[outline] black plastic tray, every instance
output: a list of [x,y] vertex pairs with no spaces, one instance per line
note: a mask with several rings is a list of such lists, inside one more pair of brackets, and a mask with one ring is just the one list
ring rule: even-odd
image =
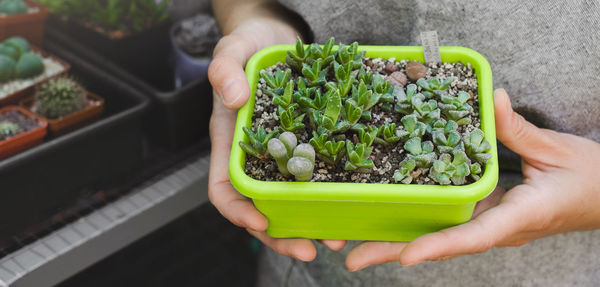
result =
[[136,88],[152,98],[152,110],[145,122],[145,129],[153,141],[171,149],[177,150],[188,146],[208,134],[208,124],[212,108],[212,88],[206,79],[198,80],[187,84],[180,88],[174,88],[174,77],[168,55],[155,59],[147,59],[164,68],[152,69],[151,74],[136,74],[124,69],[117,63],[87,47],[85,43],[71,36],[50,23],[46,28],[46,39],[60,44],[74,53]]
[[0,242],[9,240],[26,232],[28,228],[51,217],[63,208],[73,205],[81,198],[82,189],[94,186],[111,186],[120,182],[127,178],[142,166],[144,157],[142,123],[144,113],[148,111],[150,101],[138,91],[114,76],[102,70],[57,46],[46,41],[47,49],[59,53],[60,57],[71,64],[71,74],[83,83],[87,89],[103,97],[106,101],[104,113],[100,119],[93,123],[56,138],[47,140],[42,144],[0,162],[0,188],[2,196],[0,205]]

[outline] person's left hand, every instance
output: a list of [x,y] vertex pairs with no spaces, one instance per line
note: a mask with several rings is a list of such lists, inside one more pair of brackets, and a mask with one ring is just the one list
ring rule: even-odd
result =
[[497,135],[502,144],[522,156],[523,183],[506,192],[498,188],[488,197],[477,204],[472,220],[464,224],[422,236],[409,243],[403,242],[364,242],[352,250],[346,258],[346,267],[353,272],[371,265],[397,261],[404,265],[415,265],[427,260],[443,260],[463,255],[484,252],[496,246],[519,246],[536,239],[559,233],[600,228],[600,177],[598,173],[600,169],[600,144],[581,137],[538,128],[513,111],[508,96],[504,90],[498,89],[494,94]]

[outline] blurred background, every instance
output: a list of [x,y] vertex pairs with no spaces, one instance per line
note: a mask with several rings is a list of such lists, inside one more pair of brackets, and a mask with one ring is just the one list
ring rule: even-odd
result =
[[207,70],[215,44],[221,36],[214,20],[209,0],[0,0],[0,193],[0,286],[253,286],[258,243],[245,232],[226,221],[207,200],[207,184],[209,158],[208,122],[212,106],[212,91],[207,79]]

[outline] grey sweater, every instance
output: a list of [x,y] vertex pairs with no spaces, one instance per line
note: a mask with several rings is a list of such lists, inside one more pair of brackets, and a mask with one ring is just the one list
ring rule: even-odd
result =
[[[303,17],[311,29],[317,42],[324,42],[331,36],[344,43],[357,41],[361,44],[420,45],[420,31],[437,30],[441,45],[458,45],[472,48],[483,54],[492,66],[495,88],[504,87],[508,92],[516,110],[538,126],[575,134],[600,142],[600,4],[598,0],[559,1],[555,0],[461,1],[452,0],[432,1],[401,0],[388,1],[279,0],[283,4]],[[387,264],[352,273],[345,270],[344,261],[348,248],[341,252],[332,252],[319,245],[317,261],[310,263],[300,263],[276,254],[266,248],[261,251],[259,286],[281,286],[283,280],[289,286],[558,286],[582,285],[595,287],[600,281],[600,231],[564,234],[535,241],[521,247],[495,249],[487,253],[462,257],[443,262],[431,262],[405,269],[396,264]]]

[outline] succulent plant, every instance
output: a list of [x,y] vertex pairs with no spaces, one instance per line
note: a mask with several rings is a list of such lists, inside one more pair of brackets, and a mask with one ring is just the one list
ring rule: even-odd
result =
[[344,149],[345,141],[336,141],[335,139],[329,140],[329,135],[326,133],[319,134],[313,130],[313,136],[309,142],[316,150],[318,158],[330,164],[337,164],[343,156],[345,151]]
[[369,159],[369,157],[372,151],[372,147],[368,147],[365,143],[357,143],[355,146],[350,140],[346,140],[346,160],[345,164],[344,169],[348,171],[353,170],[361,171],[367,169],[373,169],[374,165],[373,161]]
[[284,130],[289,132],[293,132],[300,129],[304,128],[303,120],[305,116],[304,112],[303,114],[296,116],[296,108],[300,106],[295,103],[290,105],[286,108],[279,107],[278,112],[280,120],[280,127]]
[[305,112],[311,109],[316,110],[323,110],[327,103],[327,98],[321,94],[321,90],[316,87],[307,88],[305,80],[301,76],[298,79],[297,89],[293,95],[293,101],[298,104],[303,112]]
[[420,137],[414,137],[407,140],[404,145],[404,149],[409,152],[408,159],[414,159],[416,163],[417,167],[421,167],[425,168],[430,167],[434,160],[437,155],[433,152],[434,148],[433,142],[429,141],[422,142]]
[[349,101],[353,101],[355,106],[362,108],[363,111],[362,118],[370,120],[371,116],[370,109],[380,101],[381,95],[374,93],[366,87],[365,82],[359,82],[358,89],[355,85],[352,89],[352,97],[346,100]]
[[272,88],[276,94],[281,94],[288,83],[291,77],[291,70],[287,69],[284,71],[278,69],[271,75],[265,71],[260,72],[261,77],[264,79],[268,86]]
[[309,55],[309,47],[305,48],[300,37],[297,37],[295,50],[287,50],[286,62],[288,65],[298,72],[301,72],[303,64],[305,63]]
[[440,97],[442,102],[438,105],[442,111],[447,117],[449,119],[456,121],[457,124],[462,125],[471,123],[470,115],[473,111],[473,107],[466,102],[470,99],[470,95],[463,91],[459,91],[456,97],[450,95],[446,93],[441,94]]
[[307,82],[308,86],[318,86],[326,84],[326,75],[328,71],[328,68],[323,68],[323,59],[318,59],[311,64],[313,65],[304,64],[301,72]]
[[395,143],[399,141],[401,137],[401,135],[400,131],[396,129],[396,124],[394,123],[391,124],[386,122],[385,124],[379,127],[378,135],[378,139],[382,139],[383,140],[379,142],[385,144],[391,144]]
[[318,111],[314,110],[309,112],[312,127],[316,130],[322,130],[331,133],[335,132],[337,133],[346,131],[352,126],[350,122],[340,117],[342,110],[341,98],[338,89],[333,85],[328,85],[328,90],[325,95],[327,102],[325,109],[322,111]]
[[463,137],[464,147],[466,152],[472,160],[476,161],[482,164],[486,164],[492,155],[488,152],[491,150],[491,146],[489,142],[484,139],[484,135],[483,131],[479,129],[476,129]]
[[334,72],[337,82],[337,87],[340,92],[341,97],[345,97],[351,90],[356,80],[355,78],[351,76],[351,72],[353,71],[351,62],[345,65],[341,65],[336,62],[333,62],[334,68]]
[[399,165],[399,169],[395,170],[393,177],[396,182],[401,182],[405,184],[409,184],[412,182],[413,178],[411,174],[414,170],[416,167],[416,161],[413,159],[404,159]]
[[275,130],[268,133],[265,130],[260,124],[257,128],[256,132],[251,130],[244,126],[243,129],[244,133],[248,136],[250,144],[241,141],[239,143],[240,146],[246,153],[265,161],[267,160],[267,145],[268,141],[277,135],[279,131]]
[[62,117],[82,109],[87,105],[87,97],[85,89],[81,85],[71,78],[67,77],[58,77],[50,80],[39,87],[35,94],[35,103],[37,111],[39,114],[49,119],[53,119]]
[[410,114],[403,117],[401,121],[403,125],[403,129],[398,131],[397,133],[400,138],[404,140],[417,137],[420,138],[426,133],[427,127],[424,123],[420,122],[414,114]]
[[19,50],[20,54],[27,53],[25,52],[30,52],[31,50],[30,46],[27,40],[21,37],[17,36],[14,36],[7,39],[2,43],[8,45],[9,45]]
[[444,132],[444,130],[436,130],[432,132],[432,137],[433,141],[436,146],[437,150],[441,153],[449,153],[458,146],[461,140],[461,137],[459,133],[455,131],[451,131],[447,133]]
[[442,130],[446,136],[450,131],[457,131],[458,127],[458,125],[455,121],[451,120],[446,121],[445,119],[441,118],[434,121],[429,125],[427,127],[427,131],[430,133],[437,130]]
[[355,42],[350,45],[346,45],[340,44],[336,52],[336,56],[335,58],[339,64],[344,65],[348,63],[352,64],[353,69],[357,69],[361,68],[362,64],[362,59],[364,52],[358,53],[358,44],[359,43]]
[[437,101],[433,100],[433,99],[426,101],[425,96],[421,93],[414,95],[411,99],[411,103],[414,110],[413,114],[416,115],[419,120],[425,124],[429,124],[434,121],[440,118],[441,114],[440,113],[440,109],[437,108]]
[[3,137],[8,137],[13,136],[19,133],[21,130],[20,126],[17,124],[7,120],[3,120],[5,121],[0,121],[0,136]]
[[470,174],[471,178],[475,181],[479,180],[481,177],[482,169],[480,164],[476,162],[470,165]]
[[310,58],[308,59],[309,65],[311,60],[316,60],[321,58],[323,66],[328,66],[334,61],[335,57],[333,50],[335,40],[332,36],[322,47],[318,44],[314,43],[309,46],[309,52]]
[[4,55],[0,55],[0,82],[8,81],[9,80],[13,77],[16,65],[16,63],[13,59],[9,57]]
[[19,49],[11,45],[3,43],[0,43],[0,55],[4,55],[9,57],[16,61],[18,60],[21,54]]
[[395,112],[407,115],[413,113],[414,109],[412,103],[412,99],[416,92],[418,87],[414,84],[410,84],[406,86],[406,93],[403,87],[399,85],[394,86],[392,92],[393,96],[398,100],[394,108]]
[[448,89],[454,78],[448,77],[441,81],[438,77],[433,77],[426,81],[425,78],[421,78],[415,83],[419,86],[425,91],[421,92],[428,98],[432,98],[435,95],[439,95],[444,92],[448,90]]
[[293,175],[297,181],[307,181],[311,179],[314,168],[315,156],[315,152],[313,148],[310,144],[297,144],[296,136],[290,132],[284,132],[277,138],[273,138],[269,140],[267,146],[269,154],[275,159],[278,166],[279,171],[285,176]]
[[345,103],[343,113],[345,120],[347,121],[349,125],[354,126],[360,119],[363,113],[363,112],[362,108],[357,106],[357,105],[354,101],[348,100]]
[[294,81],[290,80],[285,87],[284,91],[282,95],[274,94],[273,96],[272,103],[276,106],[280,107],[285,108],[292,104],[294,88]]
[[367,72],[361,67],[359,71],[357,76],[357,80],[360,81],[362,80],[365,84],[366,85],[370,86],[372,82],[373,76],[373,72]]
[[41,58],[37,55],[30,52],[25,52],[27,53],[22,54],[17,63],[15,69],[15,74],[17,78],[27,78],[36,76],[43,73],[45,67]]
[[435,160],[429,174],[429,177],[438,183],[444,185],[448,185],[452,183],[455,185],[460,185],[465,184],[467,175],[470,175],[471,167],[470,161],[466,154],[462,151],[455,151],[453,154],[453,159],[450,154],[446,153],[441,154],[438,160]]
[[365,129],[363,128],[359,128],[358,131],[358,138],[360,142],[366,145],[366,147],[370,147],[375,141],[376,140],[379,133],[379,128],[373,126],[369,126],[369,127]]
[[290,158],[287,163],[287,168],[290,173],[294,176],[296,181],[309,181],[312,177],[314,169],[315,161],[315,152],[311,145],[307,144],[298,145],[294,151],[294,157]]
[[0,14],[7,14],[9,15],[26,13],[28,8],[26,4],[21,0],[4,0],[0,2]]

